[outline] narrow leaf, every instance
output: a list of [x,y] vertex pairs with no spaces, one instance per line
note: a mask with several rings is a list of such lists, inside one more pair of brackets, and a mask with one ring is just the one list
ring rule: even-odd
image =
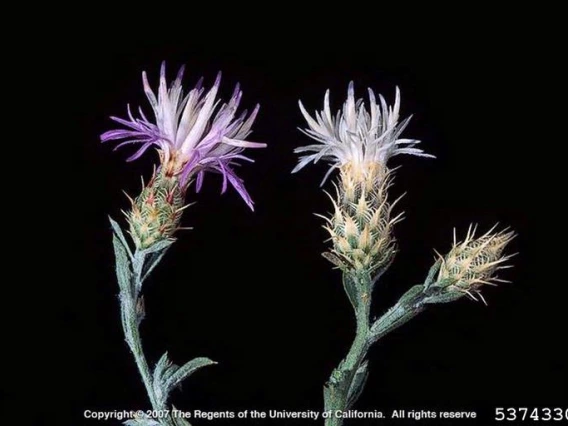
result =
[[120,227],[120,225],[109,216],[109,220],[114,233],[119,239],[122,244],[126,250],[128,254],[130,259],[132,259],[132,253],[129,246],[127,241]]
[[169,359],[166,351],[161,357],[154,368],[153,375],[153,382],[156,383],[162,381],[163,377],[167,377],[167,372],[173,365]]
[[113,244],[115,253],[116,265],[116,273],[117,279],[121,292],[127,295],[131,295],[132,293],[131,282],[132,274],[129,261],[127,252],[124,246],[121,242],[118,236],[115,233],[113,236]]
[[165,380],[163,384],[164,388],[168,392],[176,386],[180,384],[184,379],[188,377],[196,371],[201,368],[210,365],[216,364],[217,363],[205,357],[200,357],[192,360],[183,365],[167,377],[164,377]]
[[157,265],[158,265],[161,260],[166,253],[168,249],[173,242],[174,241],[170,241],[168,245],[164,246],[161,250],[149,254],[144,268],[143,269],[143,274],[141,280],[143,283],[146,279]]
[[159,405],[164,405],[167,401],[169,394],[169,389],[165,385],[165,384],[169,378],[179,367],[170,361],[166,351],[159,360],[154,369],[153,374],[153,380],[152,380],[154,391],[155,396]]
[[419,301],[424,290],[424,285],[419,284],[412,287],[400,298],[398,303],[402,305],[413,306]]
[[145,249],[140,251],[141,256],[147,256],[147,255],[161,251],[167,248],[172,245],[175,240],[173,239],[165,239],[167,240],[162,240]]
[[343,285],[346,293],[351,304],[356,312],[358,308],[359,293],[354,279],[347,273],[343,273]]
[[356,371],[349,389],[348,394],[348,401],[347,408],[349,409],[353,404],[359,397],[364,388],[368,375],[368,362],[364,361],[359,367]]
[[439,271],[442,261],[441,259],[437,259],[437,260],[434,264],[430,269],[424,284],[425,288],[426,289],[427,289],[435,282],[434,278],[436,273]]
[[465,296],[465,293],[459,292],[448,292],[443,294],[433,295],[425,298],[423,301],[426,304],[449,303],[457,300]]

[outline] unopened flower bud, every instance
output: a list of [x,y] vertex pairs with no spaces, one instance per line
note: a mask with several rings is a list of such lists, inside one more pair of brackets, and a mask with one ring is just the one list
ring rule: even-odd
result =
[[476,295],[483,299],[479,289],[484,285],[494,285],[498,282],[507,282],[496,277],[497,270],[511,267],[505,264],[513,255],[503,255],[503,251],[506,246],[515,236],[514,232],[506,230],[493,234],[494,227],[485,234],[479,237],[475,237],[475,228],[470,227],[464,241],[458,243],[454,233],[454,244],[449,253],[444,257],[440,257],[440,267],[436,282],[431,286],[441,288],[443,294],[453,294],[457,296],[459,292],[477,301]]

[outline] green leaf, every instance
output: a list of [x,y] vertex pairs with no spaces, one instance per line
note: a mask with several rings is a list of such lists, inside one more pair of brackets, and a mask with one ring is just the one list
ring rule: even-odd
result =
[[137,278],[137,291],[140,291],[143,283],[165,254],[168,248],[172,245],[175,240],[163,240],[143,250],[137,250],[132,257],[133,261],[133,271]]
[[434,264],[430,269],[424,284],[426,290],[427,289],[435,282],[435,275],[439,270],[441,266],[442,262],[442,260],[441,259],[437,259],[437,260]]
[[131,260],[133,256],[127,241],[120,227],[120,225],[109,216],[109,220],[114,233],[119,239],[122,244],[126,250]]
[[349,273],[343,273],[343,285],[346,293],[351,304],[356,312],[357,312],[359,300],[359,291],[355,279]]
[[166,253],[169,247],[173,244],[174,240],[170,240],[168,241],[164,241],[153,246],[146,250],[148,250],[157,246],[160,245],[159,250],[155,250],[146,254],[147,257],[145,265],[143,269],[143,274],[141,280],[143,283],[146,279],[161,260]]
[[368,362],[365,360],[358,368],[355,373],[348,392],[348,398],[347,409],[349,409],[359,397],[365,385],[368,375]]
[[193,359],[180,367],[172,363],[165,352],[156,365],[153,372],[153,386],[158,405],[165,405],[169,397],[171,390],[192,374],[198,369],[208,365],[216,364],[216,362],[204,357]]
[[402,305],[413,306],[420,300],[419,296],[423,293],[424,289],[424,285],[419,284],[412,287],[400,298],[398,303]]
[[199,357],[201,358],[196,358],[188,362],[175,370],[173,373],[168,376],[164,382],[164,386],[168,391],[180,384],[181,382],[192,374],[199,369],[206,366],[216,364],[216,362],[204,357]]
[[170,361],[166,351],[159,360],[154,369],[153,374],[153,380],[152,380],[154,391],[155,396],[157,400],[159,406],[163,406],[167,401],[169,394],[169,390],[164,387],[164,384],[166,381],[179,367]]
[[161,357],[154,368],[153,375],[153,382],[160,382],[164,376],[167,377],[172,372],[169,370],[179,368],[170,361],[168,356],[166,351]]
[[115,253],[116,265],[116,273],[117,279],[121,292],[125,294],[130,296],[132,293],[132,289],[131,280],[132,276],[131,267],[127,252],[119,237],[115,233],[113,236],[113,244]]
[[143,256],[147,256],[153,253],[159,252],[167,248],[172,245],[175,240],[173,239],[166,239],[160,241],[145,249],[140,251],[139,253]]
[[426,304],[449,303],[455,301],[463,297],[466,293],[456,291],[454,292],[447,292],[427,297],[422,302]]
[[154,369],[153,374],[153,380],[152,380],[154,391],[155,397],[159,406],[163,406],[166,404],[169,394],[169,392],[163,385],[167,378],[179,367],[170,361],[166,351],[159,360]]

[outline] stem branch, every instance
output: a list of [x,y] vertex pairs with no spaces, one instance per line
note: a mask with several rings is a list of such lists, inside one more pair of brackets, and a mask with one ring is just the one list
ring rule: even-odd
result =
[[[349,410],[360,394],[364,386],[367,373],[367,366],[365,360],[367,352],[372,344],[387,334],[405,323],[424,310],[424,285],[418,285],[413,287],[404,294],[396,304],[370,326],[370,308],[371,300],[369,294],[365,291],[357,291],[357,301],[353,303],[356,317],[356,336],[348,353],[331,375],[324,388],[324,409],[332,412],[325,422],[325,426],[341,426],[343,422],[342,416],[336,414]],[[358,282],[356,277],[343,277],[352,281],[347,283],[346,289],[370,289],[370,285],[362,280]]]

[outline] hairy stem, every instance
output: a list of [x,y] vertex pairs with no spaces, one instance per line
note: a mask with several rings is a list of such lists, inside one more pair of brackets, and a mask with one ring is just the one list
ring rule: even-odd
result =
[[[361,367],[369,347],[368,340],[369,329],[370,297],[363,294],[363,297],[358,297],[355,304],[356,327],[356,335],[351,347],[346,356],[332,373],[330,378],[324,388],[324,410],[332,412],[332,415],[326,419],[325,426],[338,426],[342,425],[343,421],[340,416],[334,414],[339,411],[344,411],[350,408],[362,388],[363,383],[356,384],[359,368]],[[353,286],[358,288],[367,287],[366,284],[356,283]],[[344,277],[344,279],[356,280],[360,278]],[[366,375],[366,371],[360,373]]]
[[423,302],[425,296],[420,285],[412,288],[405,293],[398,302],[376,321],[370,329],[369,338],[372,344],[392,331],[406,323],[420,313],[425,309]]
[[367,374],[366,354],[372,344],[387,334],[405,323],[424,310],[424,285],[414,286],[403,295],[400,300],[371,326],[369,321],[371,299],[369,295],[371,288],[370,282],[366,282],[360,278],[344,277],[347,281],[346,289],[354,307],[356,318],[356,335],[348,354],[333,372],[324,389],[324,406],[326,411],[331,411],[331,415],[325,421],[325,426],[340,426],[344,423],[340,412],[349,410],[358,398],[364,387]]
[[158,410],[162,408],[158,406],[153,390],[151,373],[143,351],[139,330],[139,313],[136,312],[136,299],[123,294],[121,296],[122,301],[121,305],[123,320],[123,327],[127,344],[134,355],[135,361],[143,381],[153,409]]
[[191,426],[188,422],[181,418],[172,417],[167,409],[167,401],[171,390],[196,371],[205,366],[215,364],[212,360],[202,357],[195,358],[180,366],[173,364],[165,352],[151,371],[143,351],[139,328],[145,314],[144,299],[141,294],[143,283],[150,273],[161,260],[173,240],[164,240],[142,250],[137,249],[133,254],[120,227],[116,222],[110,219],[111,225],[114,231],[113,240],[116,262],[116,274],[120,292],[121,321],[126,341],[133,355],[147,392],[153,411],[157,412],[157,418],[146,415],[134,420],[128,420],[124,424],[159,424],[163,426]]

